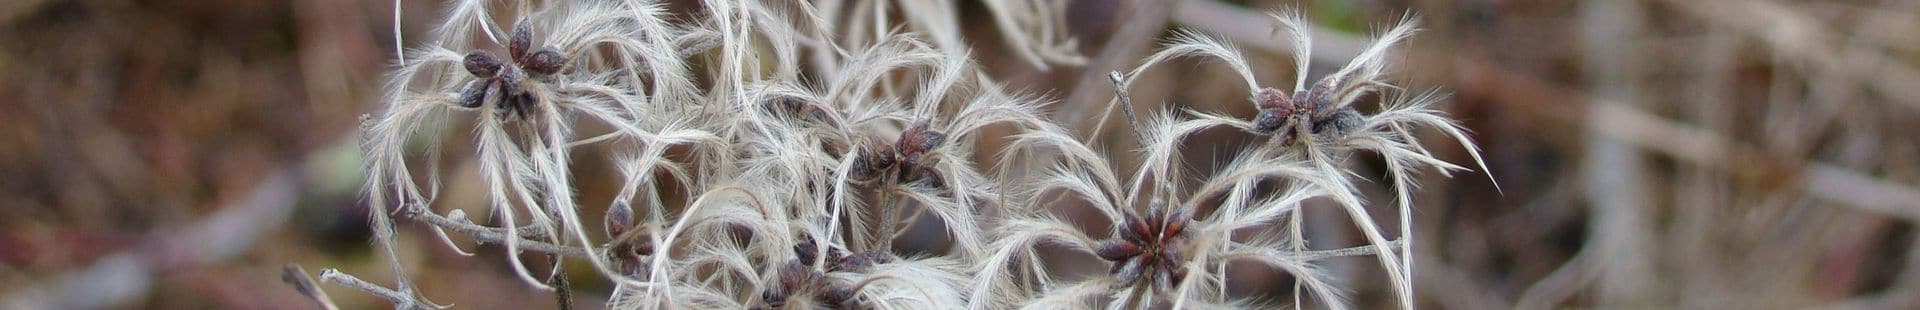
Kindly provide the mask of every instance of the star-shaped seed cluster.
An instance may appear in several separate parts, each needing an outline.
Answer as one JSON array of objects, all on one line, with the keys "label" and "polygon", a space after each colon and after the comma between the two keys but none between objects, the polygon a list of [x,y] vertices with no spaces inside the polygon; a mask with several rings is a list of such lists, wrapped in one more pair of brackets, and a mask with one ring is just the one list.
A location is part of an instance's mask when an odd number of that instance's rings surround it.
[{"label": "star-shaped seed cluster", "polygon": [[1330,132],[1343,135],[1351,132],[1360,125],[1362,115],[1351,106],[1334,108],[1330,101],[1333,97],[1331,87],[1326,84],[1319,84],[1312,88],[1289,95],[1277,89],[1271,88],[1263,88],[1253,97],[1260,111],[1254,121],[1254,129],[1262,133],[1273,134],[1288,146],[1301,135],[1310,133],[1300,131],[1303,126],[1313,134],[1325,134]]},{"label": "star-shaped seed cluster", "polygon": [[924,182],[936,188],[944,186],[942,175],[927,162],[922,162],[926,155],[943,144],[947,138],[945,134],[929,128],[929,124],[923,121],[910,126],[891,146],[881,145],[865,149],[855,161],[852,178],[864,182],[884,177],[893,177],[892,182]]},{"label": "star-shaped seed cluster", "polygon": [[1110,272],[1127,286],[1144,281],[1151,283],[1155,290],[1166,291],[1185,278],[1186,272],[1181,267],[1183,260],[1182,253],[1188,240],[1186,228],[1191,221],[1191,214],[1187,208],[1170,213],[1157,203],[1145,217],[1129,211],[1116,229],[1117,238],[1104,240],[1096,244],[1095,253],[1103,259],[1114,262]]},{"label": "star-shaped seed cluster", "polygon": [[523,77],[545,78],[560,71],[568,61],[567,57],[549,47],[533,50],[531,29],[525,22],[517,24],[509,40],[508,51],[514,66],[508,66],[489,51],[477,49],[471,52],[463,59],[464,68],[479,80],[469,85],[461,94],[460,103],[463,107],[474,108],[482,106],[491,92],[497,93],[496,105],[504,113],[523,118],[537,101],[533,94],[524,90],[520,84]]}]

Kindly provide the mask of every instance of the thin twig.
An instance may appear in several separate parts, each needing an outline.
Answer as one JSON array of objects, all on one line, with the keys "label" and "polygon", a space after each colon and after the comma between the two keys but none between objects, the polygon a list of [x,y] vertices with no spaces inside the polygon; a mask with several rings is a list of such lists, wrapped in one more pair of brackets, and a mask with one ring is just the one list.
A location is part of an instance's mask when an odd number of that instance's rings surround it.
[{"label": "thin twig", "polygon": [[569,279],[566,273],[558,262],[563,258],[556,254],[548,254],[549,261],[554,263],[554,267],[550,281],[549,286],[554,288],[554,291],[558,310],[569,310],[574,309],[572,301],[571,284]]},{"label": "thin twig", "polygon": [[283,268],[282,280],[295,288],[298,292],[307,297],[314,303],[317,309],[334,310],[339,309],[336,305],[324,291],[318,288],[316,282],[309,276],[303,268],[296,264],[290,263]]},{"label": "thin twig", "polygon": [[1102,87],[1096,87],[1102,80],[1107,78],[1107,72],[1122,68],[1143,57],[1158,36],[1169,22],[1169,18],[1179,3],[1194,1],[1171,0],[1144,0],[1131,3],[1134,8],[1119,30],[1113,33],[1094,60],[1088,63],[1073,89],[1065,99],[1055,116],[1056,120],[1072,129],[1088,129],[1087,137],[1097,137],[1105,120],[1104,115],[1094,116],[1095,111],[1107,110],[1100,106],[1104,98],[1099,98]]},{"label": "thin twig", "polygon": [[1148,141],[1143,135],[1143,129],[1138,123],[1138,119],[1133,105],[1130,99],[1130,94],[1128,93],[1124,75],[1119,71],[1111,71],[1108,76],[1114,85],[1115,93],[1115,97],[1119,100],[1127,123],[1134,138],[1138,141]]},{"label": "thin twig", "polygon": [[[471,236],[481,243],[504,243],[508,237],[504,229],[478,225],[462,219],[457,220],[426,211],[424,207],[411,206],[408,211],[403,213],[406,218]],[[521,250],[557,254],[576,257],[589,257],[585,249],[580,247],[561,245],[522,238],[516,242]],[[518,253],[508,253],[513,255]]]},{"label": "thin twig", "polygon": [[1328,250],[1320,250],[1300,252],[1297,257],[1303,260],[1307,261],[1339,257],[1374,255],[1378,255],[1383,247],[1388,248],[1396,249],[1404,251],[1405,242],[1402,240],[1394,240],[1381,245],[1367,245]]},{"label": "thin twig", "polygon": [[334,269],[323,269],[320,274],[321,281],[356,289],[386,299],[395,305],[395,308],[412,309],[431,309],[425,306],[429,303],[418,300],[409,294],[365,281],[353,276]]}]

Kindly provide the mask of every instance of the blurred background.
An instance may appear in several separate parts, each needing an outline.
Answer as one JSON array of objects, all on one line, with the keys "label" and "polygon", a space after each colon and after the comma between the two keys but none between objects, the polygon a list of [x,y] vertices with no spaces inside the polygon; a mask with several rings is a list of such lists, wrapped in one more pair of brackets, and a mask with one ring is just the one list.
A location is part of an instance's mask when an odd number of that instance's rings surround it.
[{"label": "blurred background", "polygon": [[[1264,86],[1292,79],[1290,49],[1262,12],[1300,7],[1318,27],[1311,77],[1334,70],[1366,42],[1366,35],[1413,13],[1426,30],[1398,50],[1395,78],[1411,90],[1439,89],[1453,94],[1439,106],[1470,128],[1498,185],[1479,172],[1423,175],[1416,196],[1416,295],[1421,306],[1462,309],[1590,307],[1659,308],[1917,308],[1920,299],[1920,91],[1920,0],[1624,0],[1610,1],[1436,0],[1355,1],[1073,0],[1067,20],[1089,64],[1041,71],[1011,56],[980,3],[955,1],[969,41],[987,72],[1011,86],[1055,97],[1054,118],[1080,131],[1092,129],[1091,109],[1113,95],[1103,73],[1133,66],[1173,29],[1188,27],[1229,39],[1244,50]],[[0,0],[0,278],[0,308],[299,308],[306,302],[280,278],[283,264],[339,269],[383,284],[393,279],[369,244],[356,132],[360,115],[377,112],[380,81],[395,55],[392,0],[193,1]],[[401,224],[400,252],[424,296],[465,308],[551,308],[552,298],[515,280],[497,248],[464,246],[480,255],[466,258],[439,244],[423,225]],[[1241,83],[1218,63],[1188,61],[1149,71],[1132,92],[1140,105],[1254,115]],[[1391,307],[1380,269],[1363,258],[1331,265],[1362,308]],[[1285,274],[1235,265],[1237,277],[1228,286],[1235,295],[1281,299],[1292,293]],[[1195,138],[1188,164],[1204,172],[1252,137],[1218,129]],[[582,205],[605,206],[618,176],[604,161],[576,162]],[[1395,221],[1381,162],[1363,155],[1352,158],[1381,220]],[[400,30],[407,45],[417,44],[440,14],[438,1],[406,1]],[[449,205],[483,212],[474,175],[453,165],[447,171]],[[1316,249],[1360,243],[1336,212],[1308,225]],[[582,270],[576,305],[597,308],[609,286]],[[340,286],[321,285],[347,308],[389,307],[384,302]],[[1443,159],[1470,164],[1465,152],[1433,134],[1427,142]],[[1109,130],[1098,138],[1114,149],[1133,146],[1127,134]],[[670,5],[683,21],[699,14],[692,0]],[[468,162],[469,152],[448,151],[449,162]],[[1125,166],[1134,153],[1115,150],[1116,161]],[[452,136],[448,150],[471,150]]]}]

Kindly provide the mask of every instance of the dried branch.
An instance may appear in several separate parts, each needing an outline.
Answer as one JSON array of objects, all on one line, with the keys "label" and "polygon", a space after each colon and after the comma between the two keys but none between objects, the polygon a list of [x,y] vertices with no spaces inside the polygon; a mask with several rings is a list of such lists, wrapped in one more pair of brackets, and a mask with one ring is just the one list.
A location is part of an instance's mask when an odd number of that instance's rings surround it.
[{"label": "dried branch", "polygon": [[298,292],[307,297],[315,304],[316,308],[328,310],[334,310],[339,308],[324,291],[318,288],[316,282],[308,275],[304,269],[297,264],[289,263],[283,269],[282,280],[295,288]]},{"label": "dried branch", "polygon": [[1077,81],[1072,92],[1061,102],[1061,106],[1055,116],[1056,120],[1073,129],[1086,129],[1088,137],[1097,137],[1109,115],[1093,116],[1094,111],[1112,111],[1099,105],[1106,100],[1102,81],[1108,79],[1108,73],[1125,67],[1144,56],[1154,41],[1167,25],[1171,14],[1183,2],[1206,2],[1201,1],[1167,0],[1143,0],[1130,3],[1133,9],[1119,30],[1112,34],[1097,56],[1084,67],[1081,76]]},{"label": "dried branch", "polygon": [[334,269],[323,269],[320,274],[321,281],[327,282],[360,290],[379,297],[385,298],[395,305],[395,309],[432,309],[431,304],[418,299],[411,294],[383,287],[360,279],[351,275],[340,272]]},{"label": "dried branch", "polygon": [[[470,236],[483,244],[491,243],[496,244],[502,244],[506,242],[508,235],[503,228],[483,226],[471,222],[463,218],[452,218],[436,214],[420,206],[409,206],[402,215],[403,217]],[[541,233],[532,233],[522,232],[522,237],[517,241],[522,250],[555,254],[576,257],[590,257],[585,248],[556,244],[530,239],[545,235]],[[542,231],[532,227],[521,227],[522,230]]]}]

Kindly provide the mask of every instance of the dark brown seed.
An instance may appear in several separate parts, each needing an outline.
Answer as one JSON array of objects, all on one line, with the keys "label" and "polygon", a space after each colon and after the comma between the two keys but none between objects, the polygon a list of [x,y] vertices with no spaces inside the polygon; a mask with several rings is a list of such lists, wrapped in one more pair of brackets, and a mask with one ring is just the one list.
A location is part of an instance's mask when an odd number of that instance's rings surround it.
[{"label": "dark brown seed", "polygon": [[1153,233],[1147,236],[1151,239],[1156,241],[1165,237],[1162,233],[1166,223],[1166,214],[1165,205],[1157,202],[1151,204],[1149,213],[1146,219],[1149,226],[1149,231]]},{"label": "dark brown seed", "polygon": [[[1176,264],[1182,260],[1181,248],[1180,244],[1173,244],[1174,242],[1170,242],[1167,244],[1161,244],[1158,253],[1155,253],[1154,261],[1167,264]],[[1185,243],[1177,241],[1176,242]]]},{"label": "dark brown seed", "polygon": [[652,256],[655,252],[655,246],[652,240],[642,239],[638,241],[635,241],[639,244],[634,248],[634,252],[640,255]]},{"label": "dark brown seed", "polygon": [[[803,236],[800,242],[796,243],[793,249],[800,264],[807,266],[811,266],[816,260],[820,258],[818,255],[819,249],[815,239],[810,236]],[[830,263],[843,259],[846,256],[843,250],[830,244],[826,247],[827,257],[824,259]]]},{"label": "dark brown seed", "polygon": [[504,117],[519,117],[525,115],[520,109],[522,105],[520,100],[524,99],[516,88],[505,88],[509,92],[503,95],[497,102],[496,108],[498,113]]},{"label": "dark brown seed", "polygon": [[1363,124],[1363,117],[1358,111],[1351,107],[1345,107],[1335,111],[1333,115],[1324,121],[1314,124],[1313,131],[1317,134],[1333,134],[1339,136],[1344,136],[1352,134],[1355,131]]},{"label": "dark brown seed", "polygon": [[946,138],[946,135],[940,132],[929,130],[921,131],[921,135],[914,142],[919,150],[923,152],[936,148],[943,143]]},{"label": "dark brown seed", "polygon": [[1137,282],[1145,273],[1149,267],[1145,257],[1137,257],[1132,259],[1128,259],[1124,261],[1115,263],[1114,269],[1110,272],[1123,283],[1128,284]]},{"label": "dark brown seed", "polygon": [[508,49],[511,57],[517,62],[525,62],[532,45],[531,32],[530,26],[524,20],[516,24],[510,37]]},{"label": "dark brown seed", "polygon": [[943,174],[929,166],[917,166],[912,168],[906,179],[911,180],[915,183],[931,188],[946,188],[946,180]]},{"label": "dark brown seed", "polygon": [[1260,133],[1271,134],[1285,127],[1286,121],[1292,113],[1292,109],[1261,109],[1253,122],[1254,130]]},{"label": "dark brown seed", "polygon": [[797,259],[801,264],[810,266],[814,261],[818,259],[818,245],[810,236],[802,237],[801,242],[796,242],[792,249]]},{"label": "dark brown seed", "polygon": [[880,142],[875,142],[870,146],[864,147],[854,164],[850,176],[857,180],[864,181],[870,181],[883,175],[883,173],[897,164],[897,154],[893,148],[879,145]]},{"label": "dark brown seed", "polygon": [[487,92],[493,84],[490,80],[480,80],[471,82],[462,92],[459,98],[461,106],[469,108],[477,108],[484,104],[484,100]]},{"label": "dark brown seed", "polygon": [[1289,96],[1280,90],[1272,88],[1262,88],[1254,97],[1255,102],[1258,107],[1263,110],[1284,110],[1291,111],[1294,107],[1292,100]]},{"label": "dark brown seed", "polygon": [[1317,114],[1321,108],[1328,105],[1327,102],[1330,98],[1333,86],[1323,81],[1302,92],[1295,93],[1292,100],[1294,104],[1294,114],[1303,116]]},{"label": "dark brown seed", "polygon": [[829,308],[838,309],[857,309],[861,308],[857,304],[857,292],[854,291],[852,286],[844,284],[833,284],[819,294],[820,299],[823,304]]},{"label": "dark brown seed", "polygon": [[616,203],[607,209],[603,222],[604,227],[610,238],[617,238],[625,234],[631,228],[633,214],[631,209],[626,203]]},{"label": "dark brown seed", "polygon": [[785,292],[775,288],[771,288],[762,292],[761,297],[763,301],[768,309],[775,309],[784,308],[786,300],[788,296]]},{"label": "dark brown seed", "polygon": [[502,63],[490,53],[484,50],[474,50],[464,57],[463,63],[466,70],[471,74],[479,78],[492,78],[499,74],[502,67]]},{"label": "dark brown seed", "polygon": [[543,76],[555,74],[563,69],[568,60],[565,56],[561,55],[559,52],[548,49],[542,49],[523,60],[522,65],[529,72]]},{"label": "dark brown seed", "polygon": [[874,265],[887,263],[892,261],[892,256],[888,253],[880,251],[868,251],[846,256],[837,260],[835,265],[831,269],[835,271],[858,272],[863,272]]},{"label": "dark brown seed", "polygon": [[1104,260],[1113,261],[1118,261],[1140,255],[1144,250],[1138,245],[1128,241],[1117,239],[1109,239],[1098,242],[1094,247],[1095,254]]},{"label": "dark brown seed", "polygon": [[1181,236],[1184,232],[1184,228],[1191,220],[1192,212],[1192,208],[1180,208],[1167,216],[1165,225],[1163,229],[1163,238]]},{"label": "dark brown seed", "polygon": [[895,144],[899,151],[904,156],[913,157],[916,155],[927,152],[943,143],[946,138],[944,134],[933,130],[929,129],[929,124],[923,121],[910,126],[901,136]]},{"label": "dark brown seed", "polygon": [[778,274],[780,289],[788,292],[792,292],[807,288],[816,284],[819,279],[820,275],[813,270],[797,261],[792,261],[782,266]]},{"label": "dark brown seed", "polygon": [[1120,234],[1123,239],[1134,242],[1138,244],[1144,244],[1148,242],[1148,237],[1153,235],[1146,220],[1141,218],[1137,214],[1127,213],[1123,222],[1123,226]]},{"label": "dark brown seed", "polygon": [[1168,261],[1157,261],[1153,269],[1153,287],[1156,291],[1163,292],[1171,292],[1179,280],[1175,276],[1176,273],[1180,273],[1179,267]]}]

